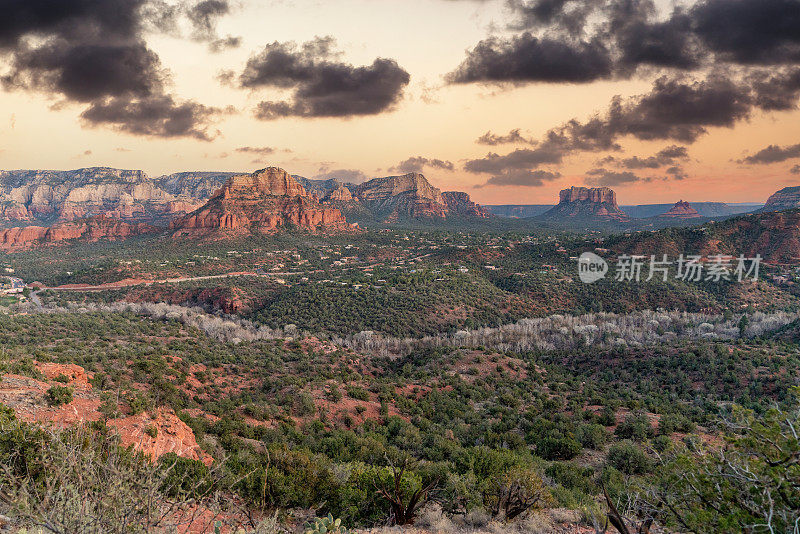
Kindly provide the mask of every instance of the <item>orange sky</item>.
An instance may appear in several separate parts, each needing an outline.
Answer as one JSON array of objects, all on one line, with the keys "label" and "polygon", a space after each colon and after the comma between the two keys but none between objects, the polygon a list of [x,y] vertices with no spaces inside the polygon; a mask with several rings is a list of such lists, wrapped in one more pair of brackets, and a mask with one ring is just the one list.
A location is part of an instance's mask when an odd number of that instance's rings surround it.
[{"label": "orange sky", "polygon": [[[582,85],[538,84],[506,88],[473,85],[447,86],[442,78],[464,59],[465,51],[505,22],[508,16],[503,1],[383,0],[298,1],[294,2],[241,2],[232,14],[220,20],[218,33],[243,36],[242,47],[210,55],[204,44],[174,36],[150,35],[147,42],[170,71],[174,93],[216,107],[234,106],[238,112],[221,117],[213,126],[220,132],[213,141],[138,137],[103,128],[87,128],[79,118],[82,107],[44,94],[20,91],[0,92],[0,169],[33,168],[65,169],[99,165],[142,169],[153,175],[186,170],[249,171],[272,164],[311,178],[322,169],[358,169],[369,177],[389,175],[389,167],[415,155],[452,161],[456,171],[429,169],[424,172],[433,184],[445,190],[461,189],[484,204],[554,203],[560,188],[584,184],[586,174],[605,153],[578,154],[547,168],[561,173],[561,179],[537,187],[481,186],[489,177],[463,171],[463,162],[493,152],[504,154],[522,146],[509,145],[490,147],[476,144],[476,139],[489,130],[500,135],[518,127],[532,139],[572,118],[584,119],[607,108],[614,95],[631,96],[647,92],[653,80],[605,81]],[[271,41],[305,41],[324,35],[334,36],[346,62],[367,66],[377,57],[393,58],[411,74],[411,82],[398,106],[391,112],[348,119],[324,118],[289,118],[267,122],[256,120],[251,113],[256,103],[268,97],[281,97],[281,91],[263,90],[253,92],[222,86],[216,78],[223,69],[241,70],[249,57]],[[800,176],[787,171],[800,160],[760,166],[743,166],[733,161],[770,144],[786,145],[800,143],[800,111],[765,114],[760,112],[733,128],[716,128],[688,148],[691,159],[683,165],[689,177],[681,181],[656,179],[648,183],[615,187],[620,204],[671,203],[683,198],[692,201],[763,202],[774,190],[797,183]],[[623,138],[624,156],[646,157],[675,142],[643,142]],[[260,161],[235,149],[247,146],[276,148],[276,152]],[[656,171],[641,175],[664,176]]]}]

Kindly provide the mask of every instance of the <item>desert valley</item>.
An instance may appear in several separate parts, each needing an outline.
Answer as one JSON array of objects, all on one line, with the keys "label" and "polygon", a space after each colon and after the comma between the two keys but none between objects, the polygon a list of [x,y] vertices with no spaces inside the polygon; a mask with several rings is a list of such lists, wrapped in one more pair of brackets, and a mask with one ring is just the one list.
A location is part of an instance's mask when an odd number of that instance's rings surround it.
[{"label": "desert valley", "polygon": [[800,534],[800,0],[279,0],[0,0],[0,534]]}]

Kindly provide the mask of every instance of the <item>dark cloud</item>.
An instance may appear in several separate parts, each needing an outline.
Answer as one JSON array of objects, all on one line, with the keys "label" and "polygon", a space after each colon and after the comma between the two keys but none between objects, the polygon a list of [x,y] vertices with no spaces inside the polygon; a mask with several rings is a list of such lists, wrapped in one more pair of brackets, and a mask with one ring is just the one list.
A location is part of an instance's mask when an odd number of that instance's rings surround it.
[{"label": "dark cloud", "polygon": [[[491,153],[484,157],[466,162],[465,170],[478,173],[499,173],[506,169],[532,170],[547,164],[559,164],[568,155],[579,152],[593,152],[620,149],[619,141],[627,136],[642,140],[669,140],[692,143],[713,127],[732,127],[738,122],[747,119],[760,104],[757,91],[746,80],[736,80],[712,73],[702,80],[695,80],[684,76],[670,77],[665,76],[656,80],[650,92],[626,99],[615,97],[606,111],[584,121],[574,119],[548,131],[539,141],[530,141],[534,148],[517,150],[505,155]],[[621,161],[630,168],[655,168],[673,164],[680,159],[685,159],[686,151],[684,147],[672,146],[652,158],[630,158]],[[501,138],[487,133],[486,140],[492,142]],[[602,160],[606,163],[618,162],[613,158]]]},{"label": "dark cloud", "polygon": [[506,155],[499,155],[491,152],[484,157],[467,161],[464,167],[470,173],[484,173],[488,174],[497,173],[510,169],[519,170],[526,170],[538,167],[544,164],[556,164],[562,162],[564,154],[559,148],[539,147],[532,149],[518,149]]},{"label": "dark cloud", "polygon": [[671,177],[676,180],[683,180],[689,177],[681,165],[671,166],[671,167],[667,168],[665,172]]},{"label": "dark cloud", "polygon": [[790,145],[791,146],[782,147],[775,145],[771,145],[757,152],[738,161],[739,163],[752,164],[767,164],[781,162],[791,159],[800,158],[800,144]]},{"label": "dark cloud", "polygon": [[509,186],[539,187],[548,182],[551,182],[559,178],[561,173],[543,170],[535,170],[507,169],[489,178],[486,183],[476,187],[481,187],[490,185]]},{"label": "dark cloud", "polygon": [[605,78],[630,78],[643,68],[694,71],[716,65],[751,67],[800,64],[800,3],[796,0],[700,0],[687,7],[675,6],[669,14],[658,10],[655,0],[505,0],[516,17],[510,28],[523,31],[512,37],[485,39],[469,52],[466,59],[447,79],[452,83],[487,82],[509,82],[518,83],[552,81],[583,83]]},{"label": "dark cloud", "polygon": [[112,96],[146,97],[163,90],[164,77],[158,56],[140,42],[118,45],[93,43],[69,45],[61,41],[35,48],[22,47],[14,53],[11,72],[1,78],[6,89],[16,88],[31,89],[61,94],[68,99],[80,102],[88,102],[101,97]]},{"label": "dark cloud", "polygon": [[697,40],[691,33],[691,17],[678,8],[673,13],[666,21],[656,21],[657,11],[653,0],[614,0],[607,7],[608,19],[605,38],[617,52],[616,70],[620,73],[629,75],[641,66],[665,67],[686,70],[696,69],[702,64],[705,55]]},{"label": "dark cloud", "polygon": [[618,171],[608,170],[604,168],[598,168],[587,171],[587,177],[586,182],[588,185],[604,187],[611,187],[641,182],[648,182],[653,180],[648,177],[641,177],[630,171]]},{"label": "dark cloud", "polygon": [[796,0],[704,0],[694,5],[689,12],[692,20],[694,32],[710,50],[717,54],[723,60],[744,64],[771,64],[800,62],[800,3]]},{"label": "dark cloud", "polygon": [[785,68],[781,69],[772,69],[768,71],[758,70],[749,74],[745,80],[753,87],[756,106],[766,111],[783,111],[795,109],[797,105],[797,101],[800,96],[800,68]]},{"label": "dark cloud", "polygon": [[8,90],[35,90],[88,106],[81,115],[87,125],[93,126],[105,124],[132,134],[168,137],[187,136],[209,140],[208,122],[218,111],[194,102],[180,102],[166,92],[168,73],[163,69],[157,54],[148,47],[142,36],[149,30],[167,31],[174,26],[178,9],[159,0],[8,0],[2,7],[3,15],[0,19],[0,52],[5,54],[9,68],[2,76],[3,87]]},{"label": "dark cloud", "polygon": [[553,164],[562,162],[564,154],[563,148],[551,143],[544,143],[532,149],[518,149],[511,153],[502,156],[495,153],[489,153],[485,157],[467,161],[464,167],[466,171],[477,174],[488,174],[492,175],[485,185],[516,185],[539,186],[547,181],[551,181],[559,177],[560,173],[544,170],[537,168],[544,164]]},{"label": "dark cloud", "polygon": [[438,159],[434,159],[418,156],[416,157],[411,157],[390,168],[389,172],[412,173],[422,173],[426,167],[448,171],[453,171],[455,167],[452,162]]},{"label": "dark cloud", "polygon": [[800,174],[800,163],[799,165],[795,165],[791,168],[789,172],[793,174]]},{"label": "dark cloud", "polygon": [[677,160],[684,160],[689,158],[687,148],[682,146],[673,145],[663,149],[654,155],[644,158],[636,156],[619,160],[620,165],[628,169],[656,169],[674,165]]},{"label": "dark cloud", "polygon": [[493,82],[499,83],[508,82],[516,83],[537,81],[546,82],[586,82],[610,77],[612,70],[612,62],[608,50],[599,40],[570,42],[545,37],[539,38],[528,32],[508,39],[490,38],[482,41],[469,53],[467,58],[457,69],[445,77],[450,83]]},{"label": "dark cloud", "polygon": [[570,35],[578,36],[584,33],[588,17],[603,4],[602,0],[507,0],[507,4],[515,12],[517,19],[511,26],[512,28],[525,29],[537,29],[557,27]]},{"label": "dark cloud", "polygon": [[229,36],[224,38],[220,38],[213,40],[209,43],[209,50],[213,53],[218,53],[231,48],[237,48],[241,45],[242,39],[238,37]]},{"label": "dark cloud", "polygon": [[499,135],[493,134],[490,130],[476,140],[476,143],[491,146],[495,146],[505,144],[535,144],[535,141],[524,137],[521,133],[521,129],[514,129],[505,135]]},{"label": "dark cloud", "polygon": [[230,12],[231,8],[228,2],[223,0],[204,0],[192,6],[187,11],[187,16],[192,25],[194,30],[193,37],[199,40],[212,40],[216,38],[216,27],[218,18],[222,17]]},{"label": "dark cloud", "polygon": [[208,107],[191,101],[177,102],[171,95],[158,95],[153,97],[132,100],[127,98],[111,98],[94,101],[81,115],[85,123],[92,126],[111,126],[119,131],[137,135],[164,137],[192,137],[199,140],[208,141],[216,137],[217,133],[209,133],[208,125],[212,118],[225,112],[217,108]]},{"label": "dark cloud", "polygon": [[231,4],[226,0],[204,0],[186,9],[186,15],[193,27],[192,38],[197,41],[208,42],[210,52],[215,53],[240,46],[242,38],[232,36],[220,37],[217,32],[217,20],[231,12]]},{"label": "dark cloud", "polygon": [[299,47],[294,43],[274,43],[267,45],[263,51],[249,60],[244,71],[239,77],[240,86],[253,89],[268,87],[290,89],[294,92],[290,101],[267,101],[259,103],[255,115],[265,121],[289,116],[312,117],[346,117],[377,114],[389,110],[401,100],[405,88],[410,82],[410,75],[393,60],[378,58],[371,65],[358,67],[342,62],[333,51],[335,41],[331,37],[315,39]]}]

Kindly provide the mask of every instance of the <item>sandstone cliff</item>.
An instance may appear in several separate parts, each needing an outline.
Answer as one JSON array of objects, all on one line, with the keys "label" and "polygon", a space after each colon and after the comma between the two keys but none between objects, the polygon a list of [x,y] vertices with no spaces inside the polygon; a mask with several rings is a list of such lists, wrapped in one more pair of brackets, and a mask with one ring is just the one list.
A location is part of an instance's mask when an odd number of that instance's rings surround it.
[{"label": "sandstone cliff", "polygon": [[348,227],[345,218],[338,209],[324,206],[306,192],[304,188],[284,170],[272,167],[258,171],[250,175],[234,175],[203,207],[173,222],[171,226],[175,236],[203,235],[219,231],[238,232],[256,231],[261,232],[271,232],[283,227],[294,226],[310,230],[322,230],[343,229]]},{"label": "sandstone cliff", "polygon": [[138,235],[157,232],[159,229],[143,223],[129,223],[117,220],[102,215],[96,217],[57,224],[50,227],[29,226],[0,230],[0,249],[7,249],[21,248],[50,243],[55,243],[67,240],[80,239],[93,242],[103,239],[116,240]]},{"label": "sandstone cliff", "polygon": [[463,192],[448,191],[441,194],[450,213],[464,217],[477,218],[487,218],[492,215],[488,210],[473,202],[468,194]]},{"label": "sandstone cliff", "polygon": [[355,197],[377,216],[391,222],[406,218],[418,219],[423,218],[445,218],[448,214],[448,209],[441,191],[433,186],[420,173],[411,173],[406,175],[374,179],[358,186],[355,191]]},{"label": "sandstone cliff", "polygon": [[123,170],[101,167],[64,171],[0,171],[0,221],[31,223],[51,223],[101,215],[128,220],[155,222],[160,221],[166,222],[198,207],[203,201],[178,189],[171,193],[140,170]]},{"label": "sandstone cliff", "polygon": [[795,186],[782,189],[773,194],[767,201],[763,208],[760,209],[759,212],[769,212],[780,211],[800,207],[800,186]]},{"label": "sandstone cliff", "polygon": [[602,221],[614,221],[621,222],[628,221],[629,217],[618,206],[615,192],[607,187],[595,188],[577,187],[573,186],[560,192],[558,205],[544,213],[541,217],[551,220]]}]

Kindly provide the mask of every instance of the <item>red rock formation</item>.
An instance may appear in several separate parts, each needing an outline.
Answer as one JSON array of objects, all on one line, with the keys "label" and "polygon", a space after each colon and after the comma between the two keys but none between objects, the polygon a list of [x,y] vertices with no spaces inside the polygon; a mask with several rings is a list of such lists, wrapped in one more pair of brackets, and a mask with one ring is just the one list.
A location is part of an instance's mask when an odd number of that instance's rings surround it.
[{"label": "red rock formation", "polygon": [[701,217],[699,213],[687,202],[680,200],[667,212],[658,217],[669,218],[688,219]]},{"label": "red rock formation", "polygon": [[394,221],[403,218],[445,218],[448,214],[447,206],[440,190],[432,186],[423,175],[416,173],[410,173],[406,175],[374,179],[362,184],[357,188],[355,196],[371,210],[388,221]]},{"label": "red rock formation", "polygon": [[348,228],[345,218],[338,209],[323,206],[306,192],[286,171],[276,168],[267,168],[249,175],[235,176],[201,208],[172,223],[171,227],[175,236],[188,235],[200,235],[220,230],[269,232],[292,225],[311,230]]},{"label": "red rock formation", "polygon": [[103,239],[115,240],[157,231],[157,228],[141,223],[128,223],[102,216],[64,223],[57,224],[50,227],[39,227],[33,226],[0,230],[0,249],[8,249],[24,247],[47,243],[54,243],[66,240],[77,239],[83,239],[94,242]]},{"label": "red rock formation", "polygon": [[800,207],[800,187],[788,187],[778,191],[771,196],[769,198],[763,208],[758,211],[762,212],[766,212],[781,211]]},{"label": "red rock formation", "polygon": [[339,187],[331,191],[325,196],[324,201],[329,202],[349,202],[353,200],[353,196],[349,189],[343,185],[339,183]]},{"label": "red rock formation", "polygon": [[617,204],[616,195],[614,191],[607,187],[595,188],[577,187],[573,186],[569,189],[561,190],[559,198],[559,204],[541,216],[547,219],[567,219],[613,221],[623,222],[629,220],[628,215],[621,211]]},{"label": "red rock formation", "polygon": [[171,409],[160,408],[152,415],[146,412],[127,417],[110,420],[106,425],[118,431],[122,447],[131,446],[154,459],[171,452],[183,457],[202,461],[208,465],[214,460],[200,448],[190,427],[180,420]]},{"label": "red rock formation", "polygon": [[448,209],[451,213],[463,216],[477,218],[488,218],[491,214],[479,205],[471,201],[470,197],[467,193],[461,192],[450,191],[441,193]]},{"label": "red rock formation", "polygon": [[[74,390],[72,403],[60,406],[49,406],[45,394],[52,384],[24,376],[10,374],[0,375],[0,403],[13,409],[17,417],[23,421],[63,428],[72,425],[102,420],[100,396],[88,382],[89,375],[82,367],[71,364],[35,363],[36,368],[48,379],[52,380],[62,375],[67,377],[67,384]],[[118,431],[122,446],[132,446],[155,459],[169,452],[174,452],[180,456],[200,460],[209,465],[214,460],[201,450],[191,429],[177,417],[171,409],[160,408],[151,415],[146,413],[109,420],[106,425]]]}]

